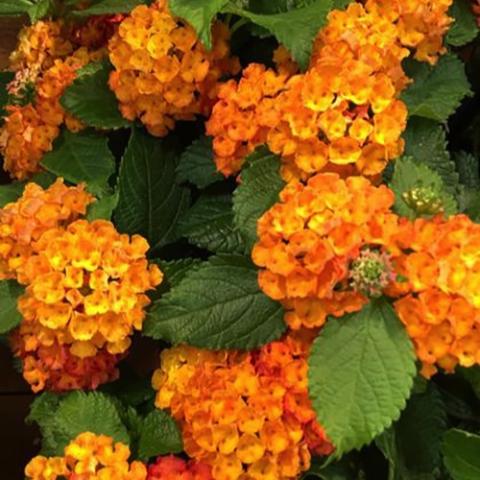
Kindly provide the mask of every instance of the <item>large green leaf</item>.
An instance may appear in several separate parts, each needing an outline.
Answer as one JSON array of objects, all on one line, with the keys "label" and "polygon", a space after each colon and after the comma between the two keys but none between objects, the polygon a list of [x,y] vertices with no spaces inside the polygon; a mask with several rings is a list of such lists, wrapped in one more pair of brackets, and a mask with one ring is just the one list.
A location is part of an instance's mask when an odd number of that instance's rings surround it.
[{"label": "large green leaf", "polygon": [[53,150],[44,156],[41,163],[48,171],[73,183],[85,182],[91,192],[100,197],[109,192],[108,180],[115,171],[115,163],[113,155],[108,147],[108,138],[89,131],[74,134],[65,129],[55,142]]},{"label": "large green leaf", "polygon": [[444,462],[453,480],[478,480],[480,477],[480,436],[464,431],[456,429],[451,429],[445,435],[443,445]]},{"label": "large green leaf", "polygon": [[16,281],[10,280],[0,281],[0,334],[5,334],[20,324],[22,317],[17,308],[17,299],[23,294],[24,290]]},{"label": "large green leaf", "polygon": [[108,85],[108,80],[111,69],[111,65],[106,62],[99,62],[90,65],[79,71],[77,77],[72,84],[66,90],[61,99],[61,104],[68,112],[88,126],[104,129],[113,129],[128,126],[129,122],[123,118],[118,108],[118,102],[115,95],[110,89]]},{"label": "large green leaf", "polygon": [[248,157],[247,163],[242,172],[241,177],[242,181],[234,193],[234,200],[233,207],[235,224],[244,237],[249,247],[253,246],[257,239],[257,221],[274,203],[278,201],[278,196],[285,184],[280,175],[280,158],[268,151],[265,147],[262,147]]},{"label": "large green leaf", "polygon": [[118,191],[114,191],[112,194],[104,196],[103,198],[97,200],[93,203],[89,205],[86,217],[90,222],[97,219],[111,220],[113,212],[118,204],[119,196]]},{"label": "large green leaf", "polygon": [[213,18],[215,17],[228,2],[230,0],[169,0],[169,7],[172,13],[188,21],[195,29],[199,37],[206,47],[210,49],[212,45],[211,32],[211,26]]},{"label": "large green leaf", "polygon": [[177,286],[190,271],[203,263],[200,259],[192,258],[184,258],[172,261],[152,260],[159,266],[164,276],[162,282],[151,296],[156,299],[168,291],[173,287]]},{"label": "large green leaf", "polygon": [[177,231],[178,235],[187,238],[191,244],[201,247],[216,253],[241,253],[245,251],[244,241],[239,231],[234,227],[233,222],[232,200],[230,195],[214,196],[205,196],[200,197],[194,205],[179,221]]},{"label": "large green leaf", "polygon": [[444,127],[435,121],[419,117],[413,117],[409,119],[407,129],[404,135],[405,143],[405,156],[412,157],[417,163],[423,163],[440,175],[444,183],[446,190],[451,194],[456,195],[459,182],[459,177],[454,164],[447,149],[447,142]]},{"label": "large green leaf", "polygon": [[122,231],[132,234],[137,233],[142,235],[148,239],[152,249],[162,246],[174,238],[174,230],[178,220],[188,206],[189,202],[189,192],[187,188],[179,185],[176,181],[175,172],[178,161],[178,155],[175,147],[166,140],[157,139],[147,134],[143,130],[134,129],[121,164],[118,184],[119,192],[119,202],[114,214],[117,226]]},{"label": "large green leaf", "polygon": [[332,0],[316,0],[311,2],[303,8],[299,8],[284,12],[273,14],[259,14],[240,8],[233,2],[228,3],[223,9],[223,12],[235,14],[245,18],[256,24],[269,30],[289,51],[302,68],[306,69],[309,63],[314,39],[320,29],[325,23],[327,15],[332,7]]},{"label": "large green leaf", "polygon": [[452,54],[447,54],[439,59],[438,63],[434,66],[412,61],[408,66],[407,72],[414,81],[402,94],[402,99],[406,103],[410,116],[419,116],[442,122],[447,120],[455,111],[465,96],[471,95],[470,86],[466,76],[463,62]]},{"label": "large green leaf", "polygon": [[[458,207],[455,198],[448,193],[440,176],[426,165],[422,163],[419,163],[408,157],[402,157],[396,160],[395,164],[393,177],[390,186],[395,194],[395,209],[399,214],[413,219],[424,215],[431,216],[441,211],[448,215],[457,213]],[[427,190],[434,196],[434,200],[428,204],[423,205],[407,200],[411,197],[409,194],[416,190],[420,191],[423,189]]]},{"label": "large green leaf", "polygon": [[219,255],[210,259],[187,274],[179,284],[155,303],[149,314],[144,327],[144,334],[153,338],[166,340],[174,344],[185,343],[202,348],[219,349],[223,348],[252,349],[279,338],[286,328],[283,319],[283,309],[280,304],[265,296],[258,286],[257,271],[249,259],[238,255]]},{"label": "large green leaf", "polygon": [[411,480],[429,479],[434,480],[441,464],[441,444],[447,421],[445,409],[441,396],[433,384],[423,393],[412,395],[398,421],[388,430],[383,433],[376,442],[390,462],[389,476],[390,480],[401,480],[405,478]]},{"label": "large green leaf", "polygon": [[202,189],[224,178],[216,169],[213,157],[214,157],[211,137],[203,136],[193,142],[184,152],[181,157],[177,170],[177,178],[179,182],[189,182]]},{"label": "large green leaf", "polygon": [[88,17],[94,15],[99,15],[121,13],[128,13],[137,6],[147,3],[151,1],[139,0],[97,0],[89,7],[85,9],[79,10],[73,12],[74,15],[80,17]]},{"label": "large green leaf", "polygon": [[478,28],[475,16],[472,10],[472,2],[469,0],[454,0],[448,15],[454,18],[454,22],[452,26],[449,30],[446,37],[447,43],[453,46],[461,46],[473,40],[478,35]]},{"label": "large green leaf", "polygon": [[182,436],[178,426],[173,418],[167,412],[160,410],[154,410],[147,415],[143,420],[142,426],[140,431],[140,435],[138,449],[139,456],[143,459],[147,459],[159,455],[163,455],[175,453],[180,453],[183,449],[183,445]]},{"label": "large green leaf", "polygon": [[396,316],[391,306],[382,299],[367,304],[360,312],[347,315],[340,319],[331,318],[315,340],[309,360],[309,383],[310,395],[320,423],[335,446],[337,457],[350,450],[359,448],[368,443],[398,418],[409,396],[416,370],[413,346],[404,328]]}]

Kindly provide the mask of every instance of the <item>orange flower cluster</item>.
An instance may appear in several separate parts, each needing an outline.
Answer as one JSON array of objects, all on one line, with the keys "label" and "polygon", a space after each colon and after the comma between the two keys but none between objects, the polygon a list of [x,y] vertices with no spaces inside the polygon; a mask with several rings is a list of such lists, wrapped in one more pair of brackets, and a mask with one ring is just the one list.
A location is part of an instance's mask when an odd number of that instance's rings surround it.
[{"label": "orange flower cluster", "polygon": [[401,297],[395,304],[395,309],[415,344],[418,357],[423,362],[423,374],[428,377],[435,373],[437,365],[448,371],[452,371],[457,364],[468,368],[480,362],[480,226],[463,215],[458,215],[445,219],[438,217],[430,221],[417,219],[405,233],[404,243],[410,250],[396,259],[399,271],[408,281],[393,285],[389,293]]},{"label": "orange flower cluster", "polygon": [[176,120],[191,120],[198,114],[208,114],[216,97],[218,80],[224,74],[238,71],[238,60],[229,57],[229,32],[225,25],[217,22],[213,28],[213,48],[209,53],[199,40],[193,28],[168,13],[165,1],[158,1],[149,7],[142,5],[133,9],[130,15],[121,22],[117,33],[112,38],[109,44],[110,59],[116,69],[110,76],[110,86],[117,96],[123,116],[129,120],[140,119],[152,135],[165,136],[173,127]]},{"label": "orange flower cluster", "polygon": [[[52,186],[45,190],[34,184],[27,184],[23,197],[0,210],[0,275],[4,278],[14,278],[26,286],[26,293],[18,300],[18,308],[24,319],[13,341],[14,352],[24,360],[26,378],[36,391],[46,387],[61,390],[70,385],[93,385],[116,376],[113,366],[130,345],[133,331],[141,329],[144,316],[144,308],[150,301],[145,292],[156,287],[162,281],[162,274],[156,265],[149,266],[145,255],[149,247],[144,237],[119,234],[111,222],[100,220],[89,222],[79,219],[93,198],[81,187],[66,187],[59,178]],[[107,371],[92,372],[104,365]],[[70,360],[72,356],[79,359],[77,364]]]},{"label": "orange flower cluster", "polygon": [[96,435],[88,431],[79,435],[65,447],[63,457],[50,457],[38,456],[32,459],[25,468],[25,476],[30,480],[128,480],[147,480],[147,470],[144,464],[138,461],[129,462],[130,450],[128,446],[119,442],[114,443],[112,438],[104,435]]},{"label": "orange flower cluster", "polygon": [[180,458],[170,455],[171,456],[158,457],[155,463],[149,466],[147,480],[212,480],[211,469],[208,465],[198,462],[192,460],[186,461]]},{"label": "orange flower cluster", "polygon": [[[252,258],[255,264],[263,268],[259,273],[259,286],[270,297],[283,303],[287,310],[285,320],[292,329],[323,326],[327,315],[341,316],[345,313],[360,310],[368,299],[350,283],[352,262],[359,258],[364,248],[373,248],[389,254],[397,254],[397,239],[402,223],[390,210],[394,200],[394,193],[385,186],[374,187],[365,177],[350,177],[344,180],[334,173],[320,173],[310,178],[305,186],[302,182],[290,182],[280,194],[280,202],[276,204],[259,219],[257,226],[259,240],[253,249]],[[371,280],[382,283],[376,288],[384,289],[392,278],[379,270],[378,277]]]},{"label": "orange flower cluster", "polygon": [[407,111],[404,103],[397,98],[408,81],[400,63],[410,54],[409,47],[416,49],[415,57],[433,63],[443,50],[442,39],[450,23],[447,12],[452,0],[417,2],[407,0],[369,0],[363,5],[357,2],[351,3],[345,11],[335,10],[330,13],[327,26],[318,34],[310,67],[306,73],[289,77],[258,65],[249,65],[239,82],[230,81],[221,87],[218,101],[207,124],[207,133],[213,137],[217,169],[226,175],[238,172],[247,154],[260,144],[266,143],[271,151],[282,156],[284,163],[282,174],[287,181],[293,178],[305,178],[320,171],[339,171],[345,174],[377,175],[384,169],[388,161],[400,155],[404,149],[401,135],[406,126]]},{"label": "orange flower cluster", "polygon": [[315,333],[311,330],[292,333],[280,341],[269,344],[256,351],[248,353],[220,351],[215,352],[182,346],[163,351],[161,355],[161,368],[154,373],[153,386],[157,390],[156,407],[169,409],[182,427],[185,451],[193,458],[212,466],[213,480],[251,480],[268,479],[272,480],[293,479],[309,468],[311,453],[328,455],[334,450],[317,421],[308,396],[307,381],[307,354]]}]

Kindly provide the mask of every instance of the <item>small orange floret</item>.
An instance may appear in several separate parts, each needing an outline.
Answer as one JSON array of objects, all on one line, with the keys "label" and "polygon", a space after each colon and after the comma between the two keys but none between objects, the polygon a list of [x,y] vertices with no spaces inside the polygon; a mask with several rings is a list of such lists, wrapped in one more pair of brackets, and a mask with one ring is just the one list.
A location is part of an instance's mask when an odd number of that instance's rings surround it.
[{"label": "small orange floret", "polygon": [[195,460],[186,461],[180,458],[170,455],[171,456],[158,457],[154,463],[148,467],[148,473],[147,480],[212,480],[211,467],[204,463],[193,461]]}]

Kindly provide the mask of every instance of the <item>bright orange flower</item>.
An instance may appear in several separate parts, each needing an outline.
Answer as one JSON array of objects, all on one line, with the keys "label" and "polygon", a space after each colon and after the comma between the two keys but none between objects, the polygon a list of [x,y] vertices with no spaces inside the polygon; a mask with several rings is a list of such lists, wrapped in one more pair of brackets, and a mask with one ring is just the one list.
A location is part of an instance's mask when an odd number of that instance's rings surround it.
[{"label": "bright orange flower", "polygon": [[200,114],[205,115],[209,113],[217,94],[217,82],[222,75],[238,71],[238,60],[229,57],[229,32],[225,25],[218,23],[213,26],[213,49],[208,52],[199,40],[193,28],[171,15],[168,11],[164,2],[156,2],[150,7],[143,5],[137,7],[120,23],[118,31],[109,42],[109,51],[110,59],[115,68],[110,77],[110,87],[115,93],[120,103],[120,109],[124,117],[130,120],[138,118],[144,123],[152,135],[165,136],[173,127],[176,120],[189,120]]},{"label": "bright orange flower", "polygon": [[161,366],[155,373],[152,382],[157,392],[156,407],[169,409],[182,427],[185,451],[192,457],[211,466],[213,480],[225,480],[268,478],[278,480],[295,478],[309,468],[311,454],[328,455],[334,450],[317,421],[308,396],[307,373],[307,354],[315,334],[314,330],[291,333],[282,340],[269,344],[254,352],[246,353],[220,351],[214,352],[183,346],[162,351]]},{"label": "bright orange flower", "polygon": [[212,480],[211,467],[204,463],[197,462],[192,460],[186,461],[180,458],[170,455],[171,456],[158,457],[155,462],[148,467],[148,473],[147,480]]},{"label": "bright orange flower", "polygon": [[51,457],[37,456],[31,460],[25,469],[25,475],[30,480],[59,480],[63,477],[67,480],[147,480],[147,470],[144,464],[138,461],[129,462],[130,450],[128,446],[119,442],[115,443],[111,437],[104,435],[98,435],[88,432],[79,435],[64,448],[64,457]]}]

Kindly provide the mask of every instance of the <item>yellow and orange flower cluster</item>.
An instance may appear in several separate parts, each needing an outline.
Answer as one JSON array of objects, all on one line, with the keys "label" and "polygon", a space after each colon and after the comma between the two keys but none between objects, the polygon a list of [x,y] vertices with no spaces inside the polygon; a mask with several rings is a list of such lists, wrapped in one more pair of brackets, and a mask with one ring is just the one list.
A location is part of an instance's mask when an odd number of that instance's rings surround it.
[{"label": "yellow and orange flower cluster", "polygon": [[138,461],[129,462],[130,450],[128,446],[119,442],[115,443],[111,437],[86,432],[79,435],[65,447],[63,457],[50,457],[38,456],[32,459],[25,468],[25,474],[28,480],[126,480],[147,480],[147,470],[144,464]]},{"label": "yellow and orange flower cluster", "polygon": [[147,480],[212,480],[211,469],[208,465],[192,460],[186,461],[180,458],[170,455],[171,456],[158,457],[155,463],[149,466]]},{"label": "yellow and orange flower cluster", "polygon": [[213,479],[224,480],[293,479],[309,468],[311,454],[329,454],[334,450],[317,421],[308,396],[307,383],[307,354],[314,336],[313,332],[299,331],[250,353],[220,351],[214,352],[186,346],[176,347],[162,352],[160,369],[155,372],[152,384],[157,391],[156,407],[169,410],[182,427],[185,450],[189,456],[211,466]]},{"label": "yellow and orange flower cluster", "polygon": [[445,219],[438,217],[431,221],[419,219],[405,232],[406,237],[404,241],[410,250],[396,260],[400,274],[409,280],[392,286],[390,294],[402,297],[395,302],[395,309],[415,344],[418,357],[423,362],[423,374],[428,377],[436,372],[436,364],[447,371],[453,371],[456,365],[469,367],[480,363],[480,226],[463,215],[458,215]]},{"label": "yellow and orange flower cluster", "polygon": [[425,2],[369,0],[364,4],[357,2],[351,3],[345,11],[335,10],[330,13],[327,26],[318,34],[310,67],[306,73],[286,77],[284,73],[266,69],[260,65],[249,65],[239,82],[230,81],[221,87],[218,101],[207,124],[207,133],[213,137],[217,169],[227,175],[238,172],[247,154],[260,144],[266,143],[271,151],[282,156],[284,164],[282,174],[285,179],[304,178],[321,171],[339,171],[347,175],[358,174],[372,176],[381,173],[388,161],[403,153],[402,133],[406,127],[407,109],[398,96],[408,81],[400,63],[410,54],[409,48],[415,49],[416,58],[433,63],[443,50],[442,39],[451,21],[447,14],[451,0]]},{"label": "yellow and orange flower cluster", "polygon": [[[162,274],[156,265],[149,266],[145,255],[149,247],[144,237],[119,234],[111,222],[100,220],[90,222],[78,218],[93,199],[82,187],[66,187],[60,179],[45,191],[34,183],[26,186],[24,195],[17,201],[0,210],[0,271],[3,278],[14,278],[27,287],[25,293],[18,301],[18,308],[23,317],[22,323],[14,337],[13,345],[15,352],[25,362],[25,377],[36,391],[46,388],[63,391],[69,385],[95,387],[99,383],[114,377],[116,373],[112,367],[130,345],[133,332],[141,329],[144,316],[144,308],[150,301],[145,292],[156,287],[162,281]],[[93,375],[93,370],[101,365],[108,366],[107,371]],[[78,363],[73,362],[72,356],[78,358]]]},{"label": "yellow and orange flower cluster", "polygon": [[0,132],[0,152],[4,157],[4,168],[14,178],[22,180],[40,170],[40,161],[44,154],[52,149],[53,142],[57,137],[63,124],[70,130],[75,132],[82,128],[82,124],[66,112],[60,104],[60,99],[66,88],[75,80],[77,71],[91,61],[99,60],[105,53],[100,47],[104,47],[109,35],[113,34],[113,23],[107,18],[101,17],[95,22],[90,21],[81,27],[75,28],[67,26],[60,22],[39,22],[22,30],[18,47],[11,57],[11,69],[16,72],[15,80],[9,85],[9,92],[14,97],[22,95],[23,89],[30,85],[34,88],[35,97],[33,101],[24,105],[13,104],[8,106],[4,125]]},{"label": "yellow and orange flower cluster", "polygon": [[110,86],[117,96],[123,116],[129,120],[140,119],[152,135],[165,136],[173,127],[176,120],[191,120],[198,114],[208,114],[216,97],[218,81],[223,74],[234,73],[238,70],[238,61],[229,57],[229,32],[226,26],[217,22],[213,28],[213,49],[208,52],[199,40],[193,28],[169,14],[165,1],[158,1],[151,6],[141,5],[132,10],[131,14],[121,22],[117,33],[112,38],[109,44],[109,55],[115,69],[110,78]]},{"label": "yellow and orange flower cluster", "polygon": [[[391,210],[394,200],[394,193],[385,186],[374,187],[365,177],[350,177],[344,180],[334,173],[320,173],[310,178],[306,184],[291,181],[280,194],[280,200],[259,219],[257,226],[259,240],[253,249],[252,256],[254,263],[263,269],[259,273],[259,286],[270,297],[283,303],[287,310],[285,320],[292,329],[319,327],[323,325],[328,315],[340,316],[345,313],[360,310],[367,299],[358,289],[352,288],[351,275],[351,265],[366,248],[376,249],[387,254],[396,254],[398,249],[397,240],[402,223]],[[387,274],[385,288],[390,279]]]}]

